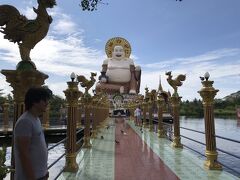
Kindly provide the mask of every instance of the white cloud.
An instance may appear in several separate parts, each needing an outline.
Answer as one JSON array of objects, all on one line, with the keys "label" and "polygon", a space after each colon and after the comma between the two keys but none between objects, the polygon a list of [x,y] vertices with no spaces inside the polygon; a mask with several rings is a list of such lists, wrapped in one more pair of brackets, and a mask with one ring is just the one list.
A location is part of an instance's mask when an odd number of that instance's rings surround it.
[{"label": "white cloud", "polygon": [[213,51],[205,53],[202,55],[191,57],[181,58],[166,60],[159,63],[146,64],[145,69],[148,72],[144,72],[142,78],[142,82],[141,93],[144,93],[144,89],[147,84],[150,88],[158,88],[158,78],[160,74],[162,77],[162,83],[164,90],[168,91],[169,88],[171,92],[173,92],[172,88],[168,84],[166,81],[165,71],[172,70],[173,78],[174,78],[179,74],[186,74],[186,80],[180,88],[179,86],[179,93],[185,101],[187,99],[191,100],[195,98],[201,98],[197,92],[201,89],[201,82],[198,76],[203,76],[204,73],[208,71],[211,75],[210,79],[215,81],[214,87],[220,90],[216,97],[221,98],[234,92],[238,91],[240,86],[240,78],[239,74],[240,64],[240,49],[221,49],[219,50]]}]

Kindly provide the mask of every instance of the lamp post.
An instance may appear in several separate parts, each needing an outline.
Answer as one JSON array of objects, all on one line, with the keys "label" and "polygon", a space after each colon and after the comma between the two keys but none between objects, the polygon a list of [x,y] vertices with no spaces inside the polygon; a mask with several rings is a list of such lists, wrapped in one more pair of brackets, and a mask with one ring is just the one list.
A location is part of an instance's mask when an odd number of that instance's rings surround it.
[{"label": "lamp post", "polygon": [[66,98],[68,106],[68,112],[67,110],[68,115],[67,122],[67,140],[66,157],[66,161],[64,169],[64,171],[71,172],[77,172],[78,170],[78,165],[76,162],[76,116],[77,108],[78,104],[78,100],[81,94],[81,93],[78,88],[78,82],[74,81],[75,77],[75,75],[73,72],[70,77],[71,79],[71,81],[67,82],[68,86],[68,89],[64,91]]},{"label": "lamp post", "polygon": [[214,81],[210,81],[208,80],[210,76],[208,72],[207,71],[202,79],[202,85],[203,85],[202,89],[198,92],[203,99],[204,114],[205,128],[206,148],[206,152],[205,152],[207,159],[204,164],[205,168],[212,170],[220,170],[223,168],[222,167],[217,161],[218,154],[216,150],[216,140],[215,133],[214,114],[214,110],[213,105],[215,96],[219,90],[215,89],[213,86]]}]

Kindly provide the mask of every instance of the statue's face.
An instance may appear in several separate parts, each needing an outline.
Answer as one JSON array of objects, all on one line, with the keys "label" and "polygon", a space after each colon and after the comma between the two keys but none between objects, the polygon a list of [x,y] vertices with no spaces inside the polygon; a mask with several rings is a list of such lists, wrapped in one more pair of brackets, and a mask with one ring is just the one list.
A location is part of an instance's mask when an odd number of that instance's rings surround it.
[{"label": "statue's face", "polygon": [[112,53],[112,57],[119,60],[124,58],[125,56],[124,50],[122,46],[115,46],[113,52]]}]

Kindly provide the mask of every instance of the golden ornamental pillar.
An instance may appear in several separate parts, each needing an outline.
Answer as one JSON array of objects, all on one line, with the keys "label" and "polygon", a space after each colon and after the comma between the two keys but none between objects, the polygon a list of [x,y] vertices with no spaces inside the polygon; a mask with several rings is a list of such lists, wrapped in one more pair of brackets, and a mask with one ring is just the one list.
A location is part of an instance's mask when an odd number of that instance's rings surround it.
[{"label": "golden ornamental pillar", "polygon": [[[64,91],[65,97],[66,95],[67,105],[67,115],[68,113],[67,120],[67,140],[66,157],[66,161],[64,169],[64,171],[69,172],[77,172],[79,167],[78,168],[78,164],[76,162],[76,155],[77,157],[76,148],[76,115],[78,103],[78,99],[79,99],[81,93],[78,88],[78,82],[74,82],[74,79],[76,78],[73,78],[72,82],[67,82],[68,86],[68,89]],[[74,74],[70,75],[73,76],[73,75]]]},{"label": "golden ornamental pillar", "polygon": [[186,79],[186,75],[181,74],[179,75],[175,78],[173,78],[172,73],[171,71],[164,73],[168,76],[167,80],[170,86],[174,89],[174,93],[173,94],[170,98],[170,102],[171,102],[173,118],[174,134],[172,145],[173,147],[177,148],[181,148],[184,146],[181,144],[180,131],[179,115],[179,111],[181,99],[182,97],[179,96],[177,90],[178,92],[178,87],[180,87],[185,79]]},{"label": "golden ornamental pillar", "polygon": [[84,105],[85,111],[84,128],[84,142],[83,147],[86,148],[91,148],[92,144],[91,146],[90,139],[90,114],[92,106],[91,105],[91,95],[87,93],[84,93],[83,98]]},{"label": "golden ornamental pillar", "polygon": [[149,119],[149,129],[150,131],[154,131],[153,120],[153,101],[151,100],[149,100],[148,105]]},{"label": "golden ornamental pillar", "polygon": [[98,103],[96,109],[97,124],[97,134],[101,132],[101,108],[99,102]]},{"label": "golden ornamental pillar", "polygon": [[172,106],[173,118],[174,134],[173,139],[172,146],[176,148],[181,148],[184,146],[181,143],[180,130],[179,115],[179,111],[181,99],[183,97],[179,97],[177,93],[176,93],[170,98],[171,106]]},{"label": "golden ornamental pillar", "polygon": [[84,142],[83,147],[88,148],[92,147],[91,146],[90,139],[90,118],[91,106],[92,98],[90,94],[88,93],[89,89],[93,86],[96,80],[95,79],[96,73],[91,72],[91,76],[89,80],[84,77],[83,75],[77,76],[77,78],[80,83],[80,84],[84,89],[85,87],[85,91],[82,97],[82,100],[84,104],[85,113],[84,126],[85,124],[84,131]]},{"label": "golden ornamental pillar", "polygon": [[164,138],[165,136],[165,132],[163,126],[163,106],[164,100],[162,96],[160,95],[159,95],[157,100],[158,114],[158,128],[159,138]]},{"label": "golden ornamental pillar", "polygon": [[[44,82],[48,77],[49,76],[37,70],[32,66],[32,62],[28,61],[20,61],[17,66],[15,70],[1,70],[1,73],[6,76],[6,80],[10,85],[13,89],[12,91],[14,100],[14,106],[13,127],[13,132],[17,119],[24,113],[25,109],[24,102],[26,92],[27,92],[30,87],[41,87],[44,83]],[[14,159],[14,151],[12,151],[11,156],[11,165],[14,169],[15,166]],[[11,179],[14,179],[14,172],[12,172],[11,175]],[[12,149],[14,149],[14,144],[12,139]]]},{"label": "golden ornamental pillar", "polygon": [[77,127],[78,129],[81,128],[82,124],[81,125],[82,115],[82,104],[79,100],[77,108]]},{"label": "golden ornamental pillar", "polygon": [[215,132],[214,113],[214,108],[213,104],[214,102],[214,98],[219,90],[215,89],[213,86],[214,81],[208,81],[209,75],[209,73],[205,73],[204,77],[202,80],[202,85],[203,85],[202,89],[198,92],[203,99],[204,114],[205,128],[206,149],[205,153],[207,158],[204,164],[205,168],[212,170],[222,170],[222,167],[217,161],[218,154],[216,150],[216,141]]},{"label": "golden ornamental pillar", "polygon": [[4,131],[7,131],[9,126],[9,104],[6,100],[3,105],[3,121]]},{"label": "golden ornamental pillar", "polygon": [[96,113],[97,109],[97,105],[96,107],[97,101],[95,96],[92,102],[92,120],[93,118],[92,125],[92,137],[95,138],[97,137],[97,111]]},{"label": "golden ornamental pillar", "polygon": [[146,124],[146,113],[147,107],[147,103],[145,100],[143,103],[143,125],[145,128]]}]

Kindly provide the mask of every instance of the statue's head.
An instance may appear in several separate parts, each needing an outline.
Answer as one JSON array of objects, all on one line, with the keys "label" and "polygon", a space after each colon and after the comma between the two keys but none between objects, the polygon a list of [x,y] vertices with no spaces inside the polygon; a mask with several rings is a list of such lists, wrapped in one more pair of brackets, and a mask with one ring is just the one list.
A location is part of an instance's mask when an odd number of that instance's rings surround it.
[{"label": "statue's head", "polygon": [[125,57],[125,53],[123,47],[119,45],[118,45],[116,46],[115,46],[112,53],[112,57],[118,60],[120,60],[124,58]]}]

